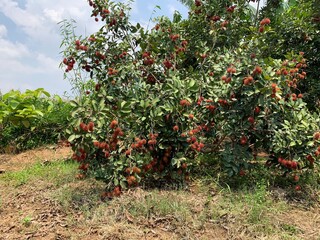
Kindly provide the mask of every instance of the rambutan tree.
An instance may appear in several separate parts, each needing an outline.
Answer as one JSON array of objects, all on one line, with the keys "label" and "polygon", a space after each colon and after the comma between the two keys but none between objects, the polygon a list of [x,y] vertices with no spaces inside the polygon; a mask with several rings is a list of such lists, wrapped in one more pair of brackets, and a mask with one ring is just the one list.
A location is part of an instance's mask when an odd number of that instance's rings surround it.
[{"label": "rambutan tree", "polygon": [[74,151],[74,159],[80,162],[81,177],[88,173],[108,183],[108,196],[118,196],[123,188],[137,185],[143,180],[149,179],[170,181],[188,179],[189,169],[188,165],[195,164],[194,159],[197,154],[203,154],[210,145],[210,151],[214,151],[230,176],[241,173],[250,167],[250,163],[261,150],[271,153],[276,160],[267,163],[284,172],[294,172],[314,166],[319,140],[315,135],[319,128],[319,116],[311,115],[306,108],[303,99],[303,94],[297,94],[297,83],[305,78],[306,61],[302,53],[290,53],[285,60],[261,57],[261,47],[267,44],[266,37],[271,30],[270,19],[264,18],[257,27],[248,14],[247,1],[239,1],[238,5],[228,5],[221,9],[222,1],[216,1],[216,5],[205,1],[197,1],[190,11],[189,18],[183,21],[179,13],[175,13],[172,21],[165,17],[160,17],[152,30],[147,31],[138,24],[134,25],[130,22],[127,5],[110,1],[90,0],[89,4],[92,8],[92,15],[97,22],[101,20],[104,24],[99,31],[85,38],[64,39],[65,46],[63,64],[67,73],[74,71],[87,72],[90,78],[81,99],[73,102],[74,108],[70,127],[67,131]]}]

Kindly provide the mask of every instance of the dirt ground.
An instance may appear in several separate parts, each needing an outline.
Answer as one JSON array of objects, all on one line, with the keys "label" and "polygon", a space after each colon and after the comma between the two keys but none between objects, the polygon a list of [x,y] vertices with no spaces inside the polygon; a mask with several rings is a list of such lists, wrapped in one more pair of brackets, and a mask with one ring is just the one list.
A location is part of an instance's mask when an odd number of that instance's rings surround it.
[{"label": "dirt ground", "polygon": [[50,161],[59,160],[70,157],[71,155],[71,149],[66,147],[59,147],[54,146],[50,147],[46,147],[28,151],[16,155],[12,154],[0,154],[0,171],[4,172],[5,171],[17,171],[22,169],[38,161],[43,162]]},{"label": "dirt ground", "polygon": [[[41,239],[55,240],[66,239],[86,239],[90,240],[107,239],[113,240],[114,239],[164,239],[219,239],[271,239],[254,237],[248,238],[247,231],[250,231],[250,226],[242,226],[238,223],[228,214],[222,217],[220,223],[214,222],[207,222],[188,237],[188,230],[191,230],[186,226],[176,226],[173,224],[174,220],[172,217],[150,219],[147,221],[141,221],[134,219],[129,215],[123,216],[119,219],[108,220],[108,214],[115,214],[116,209],[110,209],[100,215],[98,220],[93,217],[86,218],[83,211],[75,209],[70,212],[53,200],[50,194],[51,189],[55,187],[48,183],[43,183],[39,182],[39,184],[25,185],[17,187],[11,186],[0,186],[0,240]],[[295,226],[295,236],[288,236],[288,238],[279,238],[274,234],[272,239],[300,239],[313,240],[320,239],[320,210],[316,207],[304,209],[300,208],[292,208],[285,212],[273,216],[273,224],[281,224],[288,223],[287,228],[291,226]],[[42,148],[35,150],[29,151],[16,155],[0,155],[0,170],[3,172],[11,172],[18,171],[36,162],[42,162],[66,159],[72,154],[70,148]],[[73,188],[77,188],[81,189],[83,182],[73,182]],[[205,204],[200,195],[198,199],[199,205]],[[137,192],[129,193],[128,194],[138,194]]]}]

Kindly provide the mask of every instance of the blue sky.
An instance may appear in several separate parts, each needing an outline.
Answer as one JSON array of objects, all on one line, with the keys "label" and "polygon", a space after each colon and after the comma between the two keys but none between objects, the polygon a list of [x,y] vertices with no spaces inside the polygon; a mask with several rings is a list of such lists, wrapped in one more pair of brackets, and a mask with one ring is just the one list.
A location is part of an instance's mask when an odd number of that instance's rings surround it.
[{"label": "blue sky", "polygon": [[[70,86],[68,81],[63,79],[63,71],[58,67],[62,57],[59,53],[61,50],[59,46],[62,40],[60,35],[58,22],[64,19],[74,19],[77,23],[77,33],[83,35],[88,35],[96,31],[99,27],[99,23],[95,23],[93,19],[90,18],[91,10],[86,0],[0,0],[0,90],[3,94],[11,89],[18,89],[22,91],[26,89],[34,89],[42,87],[51,93],[63,94],[65,91],[70,92]],[[187,17],[187,9],[176,0],[137,0],[133,3],[131,15],[132,20],[146,26],[156,5],[160,6],[162,10],[156,9],[156,15],[165,15],[171,17],[174,11],[177,10]]]}]

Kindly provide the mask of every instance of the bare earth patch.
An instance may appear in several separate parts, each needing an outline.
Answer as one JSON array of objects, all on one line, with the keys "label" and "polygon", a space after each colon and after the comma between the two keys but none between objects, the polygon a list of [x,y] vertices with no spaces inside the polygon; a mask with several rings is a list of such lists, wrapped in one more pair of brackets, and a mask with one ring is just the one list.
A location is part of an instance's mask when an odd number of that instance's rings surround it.
[{"label": "bare earth patch", "polygon": [[59,160],[67,158],[71,156],[71,149],[67,147],[46,147],[38,149],[37,149],[24,152],[16,155],[10,154],[4,154],[0,155],[0,170],[7,171],[17,171],[22,169],[38,161],[42,162]]},{"label": "bare earth patch", "polygon": [[[112,240],[121,239],[131,240],[150,239],[168,240],[181,239],[216,239],[220,240],[229,239],[298,239],[313,240],[320,239],[320,211],[319,207],[305,208],[290,205],[282,212],[267,213],[261,212],[257,221],[252,224],[248,224],[247,219],[250,215],[246,212],[252,207],[249,203],[243,207],[235,207],[233,202],[226,198],[213,189],[202,190],[196,183],[192,183],[186,191],[165,190],[151,191],[139,188],[127,191],[120,197],[106,203],[99,201],[99,193],[104,189],[103,185],[91,179],[82,181],[70,180],[58,184],[45,178],[15,186],[0,179],[0,240],[41,239],[55,240],[64,239],[88,239],[93,240],[108,239]],[[69,158],[71,154],[70,148],[60,148],[54,149],[43,148],[15,155],[0,155],[0,168],[5,170],[5,174],[9,172],[17,172],[38,162],[52,162]],[[171,208],[166,208],[166,202],[160,199],[166,199]],[[264,223],[264,217],[269,219],[268,223]],[[272,227],[270,231],[265,230],[268,226]]]}]

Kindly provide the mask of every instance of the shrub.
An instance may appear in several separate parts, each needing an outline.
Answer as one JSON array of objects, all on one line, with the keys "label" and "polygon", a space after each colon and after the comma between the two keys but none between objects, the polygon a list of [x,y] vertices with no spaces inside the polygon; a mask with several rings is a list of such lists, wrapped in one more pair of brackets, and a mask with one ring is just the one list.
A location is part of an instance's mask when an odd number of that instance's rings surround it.
[{"label": "shrub", "polygon": [[3,95],[0,101],[0,121],[2,125],[0,133],[0,144],[2,151],[16,152],[37,147],[46,144],[56,143],[60,139],[65,139],[64,132],[68,122],[68,117],[72,108],[69,103],[63,100],[58,96],[50,97],[50,94],[42,89],[37,89],[36,91],[28,90],[24,93],[17,91],[11,91]]}]

